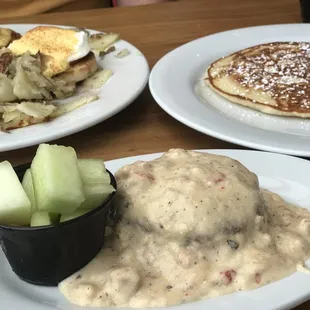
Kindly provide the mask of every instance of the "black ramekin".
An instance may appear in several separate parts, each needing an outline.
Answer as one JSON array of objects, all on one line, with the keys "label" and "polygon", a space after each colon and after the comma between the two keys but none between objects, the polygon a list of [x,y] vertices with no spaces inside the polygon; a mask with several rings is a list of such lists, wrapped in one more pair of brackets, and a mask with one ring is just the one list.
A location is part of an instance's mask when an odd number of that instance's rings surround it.
[{"label": "black ramekin", "polygon": [[[19,278],[27,282],[38,285],[51,286],[56,286],[63,280],[86,265],[96,256],[103,246],[107,219],[112,207],[111,205],[115,192],[113,192],[100,206],[77,218],[52,226],[28,227],[19,227],[0,225],[0,244],[13,271],[17,274]],[[13,168],[21,180],[25,172],[30,166],[30,164],[26,164]],[[111,185],[116,189],[116,180],[110,171]]]}]

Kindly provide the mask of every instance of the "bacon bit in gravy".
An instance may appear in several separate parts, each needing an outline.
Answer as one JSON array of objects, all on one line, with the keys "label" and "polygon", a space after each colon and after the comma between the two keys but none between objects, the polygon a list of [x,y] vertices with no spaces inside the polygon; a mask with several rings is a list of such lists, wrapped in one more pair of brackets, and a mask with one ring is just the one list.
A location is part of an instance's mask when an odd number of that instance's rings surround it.
[{"label": "bacon bit in gravy", "polygon": [[226,284],[230,284],[235,277],[236,275],[236,271],[234,270],[228,270],[224,272],[219,272],[221,273],[219,274],[224,276],[224,283]]},{"label": "bacon bit in gravy", "polygon": [[146,178],[150,180],[151,181],[155,181],[155,178],[151,175],[150,174],[136,173],[136,175],[142,178]]},{"label": "bacon bit in gravy", "polygon": [[215,179],[214,182],[215,184],[216,182],[216,184],[224,181],[224,178],[220,177],[222,178]]}]

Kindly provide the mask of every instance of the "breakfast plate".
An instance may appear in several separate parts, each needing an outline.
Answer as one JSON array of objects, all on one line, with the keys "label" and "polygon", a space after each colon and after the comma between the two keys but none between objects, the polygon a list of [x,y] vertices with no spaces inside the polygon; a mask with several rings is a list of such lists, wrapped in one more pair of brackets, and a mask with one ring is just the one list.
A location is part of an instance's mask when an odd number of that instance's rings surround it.
[{"label": "breakfast plate", "polygon": [[[77,132],[83,130],[107,119],[119,112],[131,103],[142,91],[147,83],[149,74],[149,69],[147,61],[141,52],[133,45],[123,40],[119,40],[114,45],[116,50],[104,56],[104,58],[99,60],[100,65],[104,68],[110,69],[113,73],[112,77],[98,90],[92,90],[92,95],[98,95],[99,99],[89,103],[71,112],[54,119],[51,121],[13,130],[9,133],[3,132],[0,133],[0,151],[4,151],[17,149],[57,139]],[[40,25],[32,24],[8,24],[0,26],[11,29],[22,34],[31,29]],[[128,49],[129,55],[122,58],[114,57],[121,51]],[[91,34],[97,31],[90,30]],[[132,72],[134,72],[134,78],[132,78]],[[65,28],[65,26],[59,26]]]},{"label": "breakfast plate", "polygon": [[264,114],[246,107],[235,104],[220,96],[207,87],[202,90],[199,86],[205,71],[211,63],[223,57],[245,48],[269,42],[285,42],[289,41],[308,42],[310,26],[306,24],[286,24],[280,25],[262,26],[232,30],[207,36],[188,43],[170,52],[157,63],[151,72],[149,84],[152,95],[159,105],[170,115],[184,124],[198,131],[223,140],[248,147],[269,151],[300,156],[310,156],[310,119],[287,117]]},{"label": "breakfast plate", "polygon": [[[258,175],[261,187],[266,188],[280,195],[288,201],[310,210],[310,181],[308,177],[310,170],[310,163],[306,160],[279,154],[254,151],[232,150],[203,150],[203,151],[221,155],[225,155],[238,160],[252,171]],[[251,309],[256,310],[271,310],[290,309],[310,299],[310,275],[302,272],[296,272],[290,276],[278,281],[251,291],[246,291],[177,306],[174,307],[181,310],[202,309],[223,310],[232,308],[243,310]],[[37,310],[60,309],[65,310],[88,309],[94,308],[82,308],[69,304],[56,288],[34,286],[19,280],[11,270],[2,251],[0,257],[0,308],[12,310],[22,309],[27,310]],[[151,160],[160,156],[162,154],[152,154],[113,160],[106,163],[106,167],[113,173],[123,166],[139,160]]]}]

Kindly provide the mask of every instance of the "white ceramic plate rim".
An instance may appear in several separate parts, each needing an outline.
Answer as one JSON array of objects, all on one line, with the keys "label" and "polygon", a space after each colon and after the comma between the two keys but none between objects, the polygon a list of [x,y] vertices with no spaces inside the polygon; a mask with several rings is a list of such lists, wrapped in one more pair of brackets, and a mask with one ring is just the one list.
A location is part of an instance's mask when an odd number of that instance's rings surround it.
[{"label": "white ceramic plate rim", "polygon": [[[274,191],[281,195],[286,199],[309,209],[310,211],[310,179],[307,177],[310,172],[310,162],[305,160],[285,155],[254,151],[232,150],[198,150],[200,151],[229,156],[238,160],[251,170],[258,174],[261,186]],[[290,309],[310,299],[310,275],[299,273],[294,273],[293,275],[276,282],[252,291],[236,293],[216,298],[172,307],[181,310],[207,309],[218,310],[229,310],[233,309],[246,310],[279,310]],[[0,250],[0,308],[10,310],[46,310],[51,309],[73,310],[84,309],[90,310],[95,308],[82,308],[71,305],[62,297],[56,288],[39,288],[35,286],[24,283],[17,278],[10,269],[4,258],[3,254]],[[106,162],[106,167],[114,173],[118,169],[123,166],[134,162],[138,160],[151,160],[160,156],[162,153],[145,155],[118,159]],[[159,308],[164,310],[169,308]],[[108,310],[114,308],[105,308]]]},{"label": "white ceramic plate rim", "polygon": [[[7,151],[22,148],[57,139],[78,132],[95,125],[111,117],[125,108],[136,99],[143,90],[147,84],[149,75],[149,67],[146,59],[141,51],[127,41],[121,40],[115,44],[118,53],[122,48],[129,48],[130,55],[122,59],[118,59],[114,57],[116,52],[104,58],[103,65],[107,68],[113,67],[114,74],[110,80],[98,91],[93,91],[93,93],[99,93],[99,99],[52,121],[23,128],[13,130],[8,134],[0,132],[0,151]],[[34,27],[42,25],[43,24],[2,24],[0,27],[7,27],[22,33]],[[56,25],[50,25],[60,27],[67,28],[70,26]],[[87,29],[94,33],[98,31]],[[134,79],[131,73],[134,72]]]},{"label": "white ceramic plate rim", "polygon": [[[301,156],[310,156],[310,136],[302,136],[264,130],[250,126],[229,118],[209,106],[202,104],[193,90],[195,85],[211,61],[208,57],[208,48],[216,51],[218,57],[213,57],[213,61],[230,53],[246,47],[266,42],[283,40],[310,41],[309,31],[310,26],[306,24],[282,24],[235,29],[214,34],[195,40],[181,46],[170,52],[157,62],[151,72],[149,82],[150,90],[154,98],[163,110],[182,123],[196,130],[222,140],[248,147],[262,150]],[[228,45],[230,50],[223,53],[221,48],[217,48],[214,42],[221,42]],[[251,36],[251,43],[247,42]]]}]

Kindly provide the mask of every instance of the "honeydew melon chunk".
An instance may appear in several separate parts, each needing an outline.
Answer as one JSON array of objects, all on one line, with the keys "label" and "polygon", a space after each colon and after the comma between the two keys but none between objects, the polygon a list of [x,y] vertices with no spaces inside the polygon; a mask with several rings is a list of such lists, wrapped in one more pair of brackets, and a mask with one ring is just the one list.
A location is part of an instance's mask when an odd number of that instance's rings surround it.
[{"label": "honeydew melon chunk", "polygon": [[77,210],[70,214],[62,214],[60,218],[60,222],[62,222],[60,223],[68,221],[81,216],[85,214],[90,211],[89,209],[85,210],[86,209],[80,209],[78,210]]},{"label": "honeydew melon chunk", "polygon": [[31,205],[30,201],[21,184],[11,164],[7,161],[0,162],[0,224],[8,225],[21,226],[30,224],[31,214]]},{"label": "honeydew melon chunk", "polygon": [[31,221],[30,225],[31,227],[44,226],[56,224],[58,221],[60,216],[58,214],[50,213],[43,211],[39,211],[32,214]]},{"label": "honeydew melon chunk", "polygon": [[106,170],[104,162],[100,159],[78,159],[78,165],[83,185],[97,183],[105,183],[110,184],[110,176]]},{"label": "honeydew melon chunk", "polygon": [[80,205],[79,209],[92,209],[97,207],[101,205],[104,201],[111,193],[115,191],[114,187],[111,185],[106,183],[103,183],[99,184],[88,184],[83,186],[85,198],[85,201]]},{"label": "honeydew melon chunk", "polygon": [[84,196],[81,178],[77,164],[77,157],[75,151],[72,147],[68,147],[55,145],[41,144],[38,148],[31,166],[31,170],[35,192],[38,211],[45,211],[50,213],[67,214],[73,213],[85,199]]},{"label": "honeydew melon chunk", "polygon": [[31,211],[33,214],[36,210],[37,209],[33,183],[31,171],[30,169],[27,169],[23,177],[22,184],[23,187],[25,192],[26,192],[28,198],[29,198],[31,205]]}]

